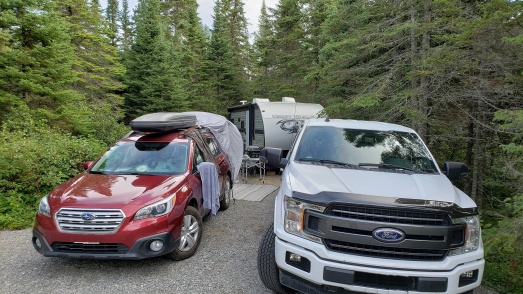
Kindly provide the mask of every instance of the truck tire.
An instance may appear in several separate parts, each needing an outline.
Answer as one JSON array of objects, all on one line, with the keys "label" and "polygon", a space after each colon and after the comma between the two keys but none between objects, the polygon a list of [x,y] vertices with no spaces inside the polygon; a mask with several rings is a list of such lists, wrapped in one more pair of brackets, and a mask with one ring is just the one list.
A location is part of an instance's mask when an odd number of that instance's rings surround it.
[{"label": "truck tire", "polygon": [[232,194],[231,184],[230,181],[230,177],[227,175],[225,179],[224,186],[224,192],[220,201],[220,210],[226,210],[229,208],[231,200]]},{"label": "truck tire", "polygon": [[181,231],[180,236],[180,243],[178,247],[172,252],[167,255],[168,258],[172,259],[177,261],[186,259],[194,255],[198,248],[201,241],[203,230],[202,222],[202,218],[200,214],[197,209],[191,206],[188,206],[185,211],[183,219]]},{"label": "truck tire", "polygon": [[269,289],[277,293],[285,294],[290,293],[296,293],[289,288],[288,288],[280,284],[279,277],[279,270],[275,261],[275,241],[274,226],[272,223],[271,225],[263,236],[259,246],[257,264],[259,276],[263,284]]}]

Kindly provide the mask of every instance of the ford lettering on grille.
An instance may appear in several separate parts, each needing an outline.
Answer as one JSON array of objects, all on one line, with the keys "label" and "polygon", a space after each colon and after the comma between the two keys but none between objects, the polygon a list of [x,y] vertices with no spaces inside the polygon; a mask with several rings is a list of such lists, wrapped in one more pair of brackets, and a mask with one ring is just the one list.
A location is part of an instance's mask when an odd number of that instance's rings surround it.
[{"label": "ford lettering on grille", "polygon": [[405,238],[405,233],[399,230],[391,228],[382,228],[374,230],[372,234],[375,239],[382,242],[392,243],[399,242],[403,241]]}]

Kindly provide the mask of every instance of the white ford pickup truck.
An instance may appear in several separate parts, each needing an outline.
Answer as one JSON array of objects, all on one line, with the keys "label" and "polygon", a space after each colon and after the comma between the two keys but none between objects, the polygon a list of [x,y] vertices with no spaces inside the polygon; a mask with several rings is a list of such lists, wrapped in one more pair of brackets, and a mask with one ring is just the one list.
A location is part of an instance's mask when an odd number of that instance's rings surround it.
[{"label": "white ford pickup truck", "polygon": [[258,267],[260,278],[266,287],[278,293],[300,292],[305,293],[450,293],[470,293],[481,284],[484,267],[484,256],[477,206],[469,197],[450,182],[467,174],[468,168],[462,163],[446,162],[441,171],[425,144],[412,129],[388,123],[347,120],[311,119],[304,124],[287,156],[282,159],[282,150],[267,147],[265,153],[270,165],[283,168],[281,187],[275,201],[274,222],[262,239],[258,254]]}]

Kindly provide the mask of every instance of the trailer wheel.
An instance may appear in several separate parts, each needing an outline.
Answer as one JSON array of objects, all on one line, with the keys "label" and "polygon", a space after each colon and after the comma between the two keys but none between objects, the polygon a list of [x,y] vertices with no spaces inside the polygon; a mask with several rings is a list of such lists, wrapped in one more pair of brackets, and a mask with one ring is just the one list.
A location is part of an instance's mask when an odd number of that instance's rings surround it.
[{"label": "trailer wheel", "polygon": [[275,241],[274,226],[272,223],[266,232],[263,237],[260,243],[258,253],[257,264],[259,276],[263,284],[269,289],[277,293],[285,294],[290,293],[296,293],[289,288],[288,288],[280,284],[279,277],[279,270],[275,261]]},{"label": "trailer wheel", "polygon": [[202,236],[202,229],[203,229],[201,216],[197,209],[191,206],[188,206],[185,211],[183,219],[180,237],[180,243],[178,247],[172,252],[167,255],[168,258],[175,260],[183,260],[188,258],[194,255],[199,246]]},{"label": "trailer wheel", "polygon": [[230,180],[230,177],[227,175],[225,179],[224,186],[224,192],[222,196],[223,197],[220,201],[220,210],[226,210],[229,208],[232,196],[232,192]]}]

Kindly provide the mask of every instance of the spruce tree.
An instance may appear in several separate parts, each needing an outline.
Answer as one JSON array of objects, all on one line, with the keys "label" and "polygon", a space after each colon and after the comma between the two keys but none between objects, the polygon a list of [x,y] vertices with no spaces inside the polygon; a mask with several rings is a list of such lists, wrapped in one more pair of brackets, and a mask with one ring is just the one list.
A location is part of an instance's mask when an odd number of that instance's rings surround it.
[{"label": "spruce tree", "polygon": [[126,66],[127,70],[125,80],[128,88],[125,94],[126,118],[130,120],[144,113],[155,111],[183,111],[188,110],[187,95],[184,90],[185,86],[185,80],[177,74],[179,70],[179,59],[168,36],[168,30],[165,24],[165,20],[161,15],[161,6],[159,0],[143,0],[138,3],[134,16],[135,30],[135,40],[126,56]]},{"label": "spruce tree", "polygon": [[82,95],[82,102],[69,111],[73,117],[82,114],[88,117],[75,131],[80,134],[91,134],[97,137],[100,133],[97,124],[103,120],[113,120],[105,123],[114,124],[123,116],[122,110],[123,100],[121,93],[125,86],[120,81],[124,72],[124,68],[118,57],[117,48],[109,43],[113,32],[107,29],[107,24],[104,19],[102,10],[95,0],[89,4],[83,0],[57,0],[59,4],[58,10],[68,24],[72,44],[75,50],[75,60],[73,68],[78,78],[71,88]]},{"label": "spruce tree", "polygon": [[118,18],[121,25],[121,34],[119,42],[119,50],[121,54],[125,59],[125,54],[130,48],[133,38],[133,26],[131,17],[129,9],[128,0],[122,0],[122,10],[118,13]]},{"label": "spruce tree", "polygon": [[207,45],[197,10],[198,6],[196,0],[170,0],[164,2],[163,12],[166,16],[171,37],[180,61],[180,70],[179,75],[187,81],[185,90],[190,98],[190,109],[199,110],[204,110],[209,103],[209,83],[205,79],[202,67],[206,56],[206,51]]},{"label": "spruce tree", "polygon": [[231,43],[233,56],[234,65],[237,70],[237,76],[236,78],[241,85],[242,90],[241,95],[243,97],[247,97],[251,95],[248,92],[248,85],[250,78],[251,65],[250,61],[251,47],[249,41],[249,36],[247,20],[245,17],[244,4],[243,0],[224,0],[223,5],[224,13],[226,17],[227,29]]},{"label": "spruce tree", "polygon": [[275,18],[274,25],[275,35],[273,56],[275,63],[273,70],[274,72],[273,87],[271,91],[271,96],[277,98],[288,96],[294,97],[300,100],[306,95],[306,87],[304,79],[307,73],[308,64],[312,61],[306,59],[304,42],[305,34],[303,26],[304,16],[302,13],[299,0],[282,0],[274,12]]},{"label": "spruce tree", "polygon": [[113,46],[117,46],[118,32],[119,28],[118,23],[118,0],[107,0],[106,17],[107,23],[108,21],[109,33],[109,37],[111,41],[111,45]]},{"label": "spruce tree", "polygon": [[312,95],[308,95],[309,100],[315,100],[314,95],[317,91],[320,85],[321,76],[322,74],[320,70],[319,53],[324,46],[326,42],[322,33],[322,29],[328,16],[334,9],[334,0],[302,0],[303,6],[305,34],[304,42],[305,50],[305,55],[304,57],[308,64],[305,80],[307,89],[307,93],[312,93]]},{"label": "spruce tree", "polygon": [[255,34],[254,38],[252,59],[253,57],[252,78],[251,87],[255,97],[270,97],[270,91],[272,82],[271,79],[272,73],[271,69],[274,67],[275,63],[273,58],[274,54],[273,50],[274,34],[272,23],[266,7],[265,1],[263,1],[258,24],[258,30]]},{"label": "spruce tree", "polygon": [[227,20],[224,7],[224,1],[220,0],[215,2],[214,11],[214,18],[212,34],[208,53],[205,65],[205,72],[211,84],[211,96],[214,101],[213,107],[215,112],[225,114],[227,107],[234,105],[244,98],[242,95],[242,86],[241,82],[238,78],[238,69],[235,65],[233,51],[230,38],[227,29]]},{"label": "spruce tree", "polygon": [[73,109],[82,98],[78,93],[69,89],[70,85],[77,79],[76,74],[72,69],[75,59],[67,24],[56,12],[55,2],[35,0],[25,1],[0,1],[0,106],[2,110],[0,114],[0,123],[30,114],[36,120],[44,119],[50,126],[71,130],[81,124],[77,116],[69,116],[68,109]]}]

